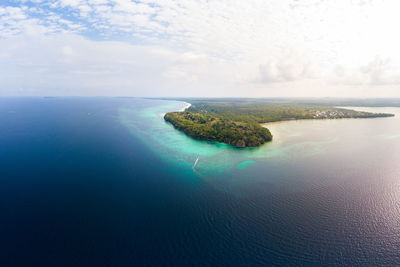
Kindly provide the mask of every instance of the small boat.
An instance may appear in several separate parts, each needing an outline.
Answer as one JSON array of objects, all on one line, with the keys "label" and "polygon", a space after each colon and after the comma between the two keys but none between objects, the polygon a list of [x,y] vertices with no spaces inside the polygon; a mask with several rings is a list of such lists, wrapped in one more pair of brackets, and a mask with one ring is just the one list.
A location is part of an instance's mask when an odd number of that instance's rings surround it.
[{"label": "small boat", "polygon": [[196,166],[199,160],[199,156],[198,156],[195,162],[192,167],[193,170]]}]

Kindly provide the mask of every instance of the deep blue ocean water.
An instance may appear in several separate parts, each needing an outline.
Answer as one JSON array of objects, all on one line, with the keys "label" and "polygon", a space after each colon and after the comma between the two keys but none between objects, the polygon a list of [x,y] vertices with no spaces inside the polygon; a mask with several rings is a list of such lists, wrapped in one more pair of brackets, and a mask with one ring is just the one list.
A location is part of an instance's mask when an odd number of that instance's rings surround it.
[{"label": "deep blue ocean water", "polygon": [[[184,108],[185,102],[124,98],[1,98],[0,106],[0,266],[258,266],[272,265],[323,266],[331,265],[366,266],[400,266],[400,180],[398,162],[400,158],[398,120],[352,120],[296,123],[270,126],[276,137],[275,142],[257,150],[238,150],[219,144],[195,141],[175,130],[161,119],[163,112]],[[192,167],[197,157],[198,164]]]}]

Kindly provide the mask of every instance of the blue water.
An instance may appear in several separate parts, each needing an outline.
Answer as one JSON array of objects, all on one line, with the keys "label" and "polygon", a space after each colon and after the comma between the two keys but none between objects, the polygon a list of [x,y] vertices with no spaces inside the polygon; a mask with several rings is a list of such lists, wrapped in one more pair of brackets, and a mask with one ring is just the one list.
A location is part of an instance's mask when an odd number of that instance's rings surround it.
[{"label": "blue water", "polygon": [[[400,169],[399,117],[368,120],[305,121],[269,125],[275,141],[255,149],[235,149],[225,145],[194,140],[177,131],[162,119],[162,113],[185,108],[187,104],[182,102],[125,98],[1,98],[0,103],[0,266],[206,266],[309,265],[391,266],[400,264]],[[390,109],[397,114],[400,110]]]}]

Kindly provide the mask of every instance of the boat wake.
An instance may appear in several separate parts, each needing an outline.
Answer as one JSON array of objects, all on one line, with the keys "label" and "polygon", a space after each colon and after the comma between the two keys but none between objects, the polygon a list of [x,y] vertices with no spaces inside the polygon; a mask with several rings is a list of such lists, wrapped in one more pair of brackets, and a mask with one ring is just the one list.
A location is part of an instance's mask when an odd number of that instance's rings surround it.
[{"label": "boat wake", "polygon": [[198,156],[192,167],[193,170],[195,170],[195,168],[199,160],[199,156]]}]

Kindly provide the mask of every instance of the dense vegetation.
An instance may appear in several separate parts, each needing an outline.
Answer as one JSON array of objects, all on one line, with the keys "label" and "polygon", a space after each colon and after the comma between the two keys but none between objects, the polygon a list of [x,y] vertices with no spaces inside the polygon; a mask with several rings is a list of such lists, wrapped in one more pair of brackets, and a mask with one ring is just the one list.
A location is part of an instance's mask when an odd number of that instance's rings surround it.
[{"label": "dense vegetation", "polygon": [[311,106],[288,104],[281,104],[247,103],[249,102],[241,103],[219,102],[215,103],[209,102],[196,102],[187,110],[194,113],[199,113],[214,114],[235,121],[242,121],[246,122],[250,120],[260,123],[274,122],[277,121],[303,119],[327,119],[350,118],[368,118],[394,116],[392,114],[376,113],[357,111],[341,108],[321,106]]},{"label": "dense vegetation", "polygon": [[196,113],[186,111],[184,112],[175,112],[167,113],[164,118],[178,129],[195,138],[203,140],[209,140],[216,141],[239,147],[253,147],[258,146],[268,141],[272,140],[272,136],[268,129],[262,127],[257,123],[252,121],[244,122],[235,121],[210,114]]},{"label": "dense vegetation", "polygon": [[310,119],[328,119],[351,118],[368,118],[393,116],[393,114],[375,113],[364,112],[326,106],[307,105],[296,103],[257,100],[239,99],[225,100],[227,99],[195,100],[185,100],[191,102],[192,106],[184,112],[177,112],[167,113],[164,118],[176,128],[197,139],[216,141],[239,147],[251,147],[258,146],[268,141],[272,141],[272,136],[268,129],[259,125],[262,123],[273,122],[287,120]]}]

